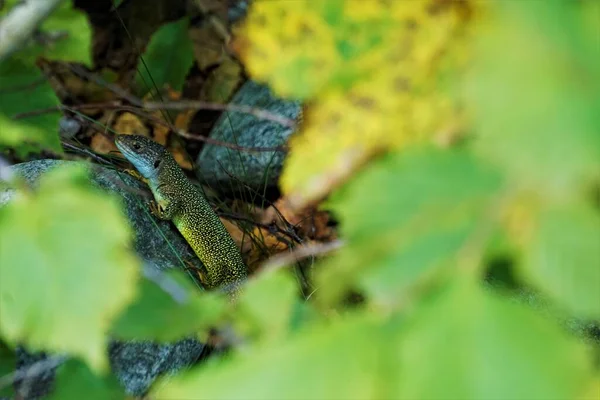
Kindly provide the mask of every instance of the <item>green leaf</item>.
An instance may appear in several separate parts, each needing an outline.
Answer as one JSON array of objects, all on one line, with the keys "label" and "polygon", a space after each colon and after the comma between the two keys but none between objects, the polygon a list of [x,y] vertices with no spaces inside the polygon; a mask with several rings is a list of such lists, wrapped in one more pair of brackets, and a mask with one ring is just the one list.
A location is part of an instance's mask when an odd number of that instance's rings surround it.
[{"label": "green leaf", "polygon": [[314,327],[295,336],[292,340],[280,345],[260,346],[249,351],[204,366],[165,380],[155,385],[151,397],[161,399],[236,399],[263,398],[267,399],[384,398],[380,394],[382,381],[379,375],[381,371],[379,360],[380,354],[373,346],[377,346],[379,336],[372,323],[364,315],[360,317],[347,318],[330,325]]},{"label": "green leaf", "polygon": [[75,8],[72,1],[64,1],[62,5],[54,11],[48,19],[43,23],[41,28],[43,32],[66,32],[66,37],[58,40],[45,48],[37,55],[65,62],[77,62],[92,66],[92,31],[86,13]]},{"label": "green leaf", "polygon": [[91,28],[85,13],[75,9],[70,1],[64,1],[40,27],[41,34],[64,34],[58,39],[44,46],[32,40],[21,50],[14,54],[7,60],[0,62],[0,130],[0,149],[4,146],[14,147],[21,155],[45,149],[60,153],[62,152],[58,132],[59,113],[48,113],[17,120],[11,118],[16,114],[56,107],[60,102],[51,87],[35,64],[38,57],[77,62],[91,66]]},{"label": "green leaf", "polygon": [[[71,0],[62,2],[39,27],[39,34],[46,38],[45,42],[35,39],[28,41],[24,47],[12,56],[25,60],[27,64],[34,68],[36,58],[43,57],[68,62],[77,62],[91,66],[91,47],[92,31],[85,12],[75,8]],[[18,0],[8,0],[6,5],[0,11],[0,17],[11,12],[12,6],[18,4]]]},{"label": "green leaf", "polygon": [[57,373],[54,391],[50,394],[49,399],[64,400],[75,400],[82,399],[99,400],[110,399],[112,400],[125,399],[125,395],[114,375],[104,377],[96,375],[83,363],[77,360],[72,359],[60,366]]},{"label": "green leaf", "polygon": [[318,278],[321,288],[318,297],[328,301],[338,299],[348,287],[358,286],[366,291],[374,302],[381,304],[392,304],[407,295],[407,289],[451,262],[453,257],[477,231],[481,224],[490,223],[484,214],[499,185],[498,177],[465,152],[452,152],[429,149],[410,149],[402,154],[393,154],[370,166],[334,195],[329,205],[341,222],[341,234],[349,242],[339,253],[331,257],[321,268]]},{"label": "green leaf", "polygon": [[239,304],[236,310],[236,322],[240,330],[257,336],[262,335],[270,340],[281,337],[291,329],[292,312],[296,303],[297,295],[296,283],[290,275],[284,271],[278,271],[262,273],[247,283],[238,300]]},{"label": "green leaf", "polygon": [[[481,155],[501,166],[515,184],[526,190],[538,192],[548,201],[552,199],[577,196],[581,183],[597,177],[600,166],[600,71],[597,28],[593,35],[585,34],[579,9],[580,2],[549,1],[545,2],[528,1],[522,2],[504,1],[493,3],[494,19],[488,28],[478,34],[478,52],[468,86],[469,101],[474,111],[475,128],[478,136],[474,144]],[[499,51],[501,47],[512,51]]]},{"label": "green leaf", "polygon": [[[268,82],[278,95],[302,99],[309,99],[337,89],[345,90],[355,84],[392,69],[399,72],[404,78],[411,79],[423,73],[422,69],[432,70],[432,64],[439,62],[441,53],[455,37],[455,29],[462,23],[453,5],[438,8],[435,12],[430,12],[431,3],[423,2],[370,0],[368,4],[354,0],[334,0],[324,1],[299,0],[295,1],[265,1],[253,3],[236,36],[236,47],[249,75],[257,81]],[[408,28],[409,24],[419,25],[417,29]]]},{"label": "green leaf", "polygon": [[600,212],[585,205],[570,205],[541,211],[530,240],[523,246],[524,258],[522,268],[523,274],[535,284],[559,301],[579,317],[600,319]]},{"label": "green leaf", "polygon": [[10,344],[21,342],[34,350],[41,349],[56,352],[65,352],[84,358],[92,368],[98,370],[106,366],[106,334],[112,320],[134,297],[138,272],[137,260],[128,247],[133,236],[117,199],[92,188],[81,166],[59,168],[51,171],[40,180],[39,189],[34,193],[23,189],[16,192],[14,199],[0,209],[0,274],[2,281],[0,288],[0,333]]},{"label": "green leaf", "polygon": [[158,286],[155,282],[145,279],[141,282],[139,296],[120,316],[115,322],[111,330],[112,334],[120,339],[152,340],[168,342],[177,340],[189,335],[193,335],[214,325],[223,315],[227,306],[227,299],[212,293],[198,293],[188,279],[174,272],[158,275],[156,279],[162,281],[163,288]]},{"label": "green leaf", "polygon": [[582,390],[591,377],[590,361],[586,356],[583,346],[566,336],[556,324],[540,316],[530,309],[487,292],[474,284],[462,282],[451,286],[420,308],[407,326],[405,336],[398,338],[397,346],[401,367],[398,371],[397,391],[390,398],[431,399],[560,399],[575,398]]},{"label": "green leaf", "polygon": [[320,324],[305,329],[285,342],[268,342],[160,382],[151,394],[155,398],[231,399],[254,398],[285,399],[360,398],[448,398],[475,399],[574,398],[591,384],[591,363],[582,345],[573,341],[553,322],[518,304],[495,296],[470,282],[455,283],[427,298],[409,319],[394,315],[388,319],[374,318],[364,311],[354,315],[343,315],[326,325]]},{"label": "green leaf", "polygon": [[15,147],[19,153],[24,155],[29,152],[47,149],[57,152],[62,152],[58,131],[59,113],[48,113],[13,121],[13,116],[19,113],[55,107],[60,103],[52,88],[34,64],[17,54],[10,59],[0,63],[0,119],[0,148],[7,146]]},{"label": "green leaf", "polygon": [[[0,378],[5,377],[15,371],[17,366],[16,361],[16,357],[14,351],[6,346],[7,345],[0,340]],[[5,387],[0,387],[0,397],[6,397],[10,398],[14,395],[14,391],[12,385],[9,385]]]},{"label": "green leaf", "polygon": [[159,29],[152,37],[137,66],[136,84],[142,96],[153,89],[161,90],[168,83],[172,88],[179,91],[182,89],[186,76],[194,61],[193,48],[192,42],[188,34],[189,18],[184,18],[178,21],[166,24]]}]

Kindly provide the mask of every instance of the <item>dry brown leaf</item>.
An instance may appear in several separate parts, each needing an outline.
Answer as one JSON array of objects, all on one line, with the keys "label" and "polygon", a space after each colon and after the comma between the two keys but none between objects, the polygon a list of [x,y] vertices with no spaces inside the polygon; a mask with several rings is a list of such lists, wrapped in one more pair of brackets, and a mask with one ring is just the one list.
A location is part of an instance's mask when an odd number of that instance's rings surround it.
[{"label": "dry brown leaf", "polygon": [[[91,138],[90,148],[97,153],[102,154],[108,154],[112,152],[118,152],[118,151],[113,141],[107,131],[103,132],[99,131],[96,126],[91,125],[87,127],[85,135]],[[114,111],[107,111],[96,121],[99,126],[111,126],[115,118],[116,114]]]},{"label": "dry brown leaf", "polygon": [[175,160],[180,166],[182,168],[186,170],[193,170],[194,165],[191,161],[189,156],[185,150],[180,143],[180,141],[175,141],[169,149]]},{"label": "dry brown leaf", "polygon": [[181,92],[173,89],[169,86],[167,86],[166,89],[166,93],[169,100],[172,101],[180,100],[181,98]]},{"label": "dry brown leaf", "polygon": [[170,130],[167,126],[160,124],[153,124],[153,140],[164,146],[166,146],[167,143]]},{"label": "dry brown leaf", "polygon": [[149,137],[149,131],[148,129],[139,118],[139,117],[133,114],[128,112],[124,112],[118,116],[113,129],[117,131],[120,134],[133,134],[145,136]]},{"label": "dry brown leaf", "polygon": [[176,128],[182,130],[187,131],[190,123],[197,111],[198,110],[186,110],[184,111],[179,113],[176,118],[174,124]]},{"label": "dry brown leaf", "polygon": [[232,237],[240,250],[243,254],[247,253],[251,250],[252,246],[251,242],[248,238],[248,234],[243,231],[238,225],[220,216],[220,218],[225,227]]},{"label": "dry brown leaf", "polygon": [[250,272],[255,271],[262,263],[273,255],[287,250],[289,246],[286,241],[282,240],[282,237],[272,233],[263,227],[258,227],[257,225],[251,233],[249,238],[245,239],[251,243],[251,250],[247,256],[247,264]]},{"label": "dry brown leaf", "polygon": [[102,154],[108,154],[111,152],[118,152],[118,150],[114,144],[113,140],[108,138],[107,135],[100,133],[96,133],[92,138],[90,145],[90,147],[95,153]]},{"label": "dry brown leaf", "polygon": [[235,223],[222,217],[220,219],[238,247],[243,255],[247,266],[251,273],[264,261],[274,254],[287,250],[288,247],[286,243],[278,239],[278,237],[262,227],[255,227],[252,232],[244,231]]},{"label": "dry brown leaf", "polygon": [[[84,103],[101,103],[115,99],[115,94],[102,86],[90,81],[84,79],[75,74],[69,67],[67,63],[40,58],[36,61],[37,66],[41,69],[55,92],[62,101],[71,98],[75,98]],[[116,82],[117,78],[116,74],[108,69],[105,69],[97,73],[105,81],[111,83]],[[101,110],[95,109],[87,109],[81,111],[87,115],[92,115]]]},{"label": "dry brown leaf", "polygon": [[221,63],[226,55],[223,42],[214,27],[209,24],[205,24],[204,26],[191,28],[189,32],[193,45],[196,63],[200,71],[205,71],[209,67]]},{"label": "dry brown leaf", "polygon": [[210,102],[225,103],[230,99],[242,81],[242,68],[238,62],[227,55],[221,64],[211,72],[201,90],[200,97],[202,99]]},{"label": "dry brown leaf", "polygon": [[[164,146],[167,146],[168,141],[171,130],[167,125],[152,120],[150,121],[152,128],[153,136],[153,140]],[[177,114],[171,110],[157,110],[151,113],[153,117],[164,122],[169,123],[178,118],[181,113]],[[162,94],[166,97],[168,101],[176,101],[181,99],[181,92],[173,90],[169,87],[167,87]],[[147,97],[150,96],[148,101],[153,101],[154,98],[148,93]]]},{"label": "dry brown leaf", "polygon": [[295,211],[290,205],[286,198],[281,198],[273,205],[266,209],[260,218],[260,222],[267,225],[273,223],[283,229],[289,229],[285,221],[293,226],[300,237],[326,242],[336,239],[337,235],[335,229],[330,224],[331,219],[328,213],[324,211],[317,210],[317,206],[307,207],[301,210]]}]

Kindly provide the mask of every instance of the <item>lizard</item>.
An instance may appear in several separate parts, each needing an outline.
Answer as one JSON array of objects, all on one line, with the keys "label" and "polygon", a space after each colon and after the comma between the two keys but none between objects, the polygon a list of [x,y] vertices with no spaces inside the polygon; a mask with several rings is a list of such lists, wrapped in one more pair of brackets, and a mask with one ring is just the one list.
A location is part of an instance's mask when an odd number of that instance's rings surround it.
[{"label": "lizard", "polygon": [[247,277],[247,270],[239,250],[233,239],[198,187],[191,182],[169,152],[161,145],[144,136],[134,135],[117,135],[114,143],[124,156],[146,180],[155,200],[154,214],[160,219],[171,220],[205,266],[207,288],[211,289],[229,285],[235,285]]}]

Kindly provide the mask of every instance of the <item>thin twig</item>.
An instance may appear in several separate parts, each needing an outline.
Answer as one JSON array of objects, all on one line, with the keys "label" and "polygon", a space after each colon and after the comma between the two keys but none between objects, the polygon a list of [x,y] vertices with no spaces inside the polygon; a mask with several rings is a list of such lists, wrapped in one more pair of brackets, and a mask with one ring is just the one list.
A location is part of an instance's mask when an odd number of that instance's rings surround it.
[{"label": "thin twig", "polygon": [[[286,146],[268,147],[245,147],[204,136],[190,133],[184,130],[176,128],[172,123],[161,118],[147,113],[140,109],[132,106],[121,106],[113,108],[123,111],[127,111],[158,124],[159,124],[168,128],[176,134],[187,139],[204,142],[212,145],[229,148],[233,150],[252,153],[255,152],[287,152],[288,150]],[[109,109],[108,107],[104,109]]]},{"label": "thin twig", "polygon": [[[160,118],[145,112],[140,108],[133,106],[123,105],[115,102],[86,104],[70,106],[60,105],[52,107],[20,113],[13,115],[12,119],[16,120],[28,118],[55,112],[94,109],[126,111],[147,119],[158,124],[165,126],[178,135],[190,140],[202,141],[208,144],[229,148],[233,150],[245,152],[288,152],[287,146],[267,147],[244,147],[232,143],[221,141],[200,135],[196,135],[177,128],[172,124]],[[225,109],[230,105],[217,105]]]},{"label": "thin twig", "polygon": [[30,365],[23,367],[4,376],[0,377],[0,390],[11,385],[16,381],[18,381],[32,378],[54,368],[58,367],[68,359],[67,356],[61,355],[55,355],[36,362]]},{"label": "thin twig", "polygon": [[74,145],[68,142],[64,141],[62,143],[63,147],[69,150],[82,153],[98,162],[102,164],[112,165],[112,163],[101,156],[85,148],[81,148]]},{"label": "thin twig", "polygon": [[216,32],[223,40],[225,44],[225,49],[227,46],[231,41],[231,36],[225,24],[219,19],[210,12],[207,7],[202,0],[195,0],[194,2],[195,4],[202,14],[208,16],[208,22],[212,25]]},{"label": "thin twig", "polygon": [[296,125],[295,121],[272,112],[262,109],[245,105],[231,104],[222,104],[202,101],[188,100],[165,102],[144,102],[140,99],[132,95],[117,85],[109,83],[96,74],[87,71],[80,66],[68,63],[60,63],[77,75],[93,82],[105,88],[113,93],[120,98],[135,106],[148,110],[209,110],[235,112],[250,114],[260,119],[272,121],[293,129]]},{"label": "thin twig", "polygon": [[13,178],[14,174],[10,167],[11,166],[7,160],[5,160],[1,155],[0,157],[0,181],[10,182]]},{"label": "thin twig", "polygon": [[3,95],[33,89],[40,85],[45,83],[47,80],[46,76],[39,78],[32,81],[30,83],[12,86],[7,87],[0,89],[0,95]]},{"label": "thin twig", "polygon": [[192,134],[180,129],[175,129],[174,132],[178,135],[187,139],[191,140],[200,141],[204,142],[208,144],[229,148],[233,150],[252,153],[259,152],[287,152],[288,148],[284,146],[272,147],[245,147],[237,145],[232,143],[220,141],[212,138],[200,135]]},{"label": "thin twig", "polygon": [[170,276],[166,274],[155,266],[144,263],[142,270],[142,273],[144,277],[153,282],[172,298],[177,304],[185,304],[189,301],[189,296],[186,290],[175,280]]},{"label": "thin twig", "polygon": [[326,254],[339,249],[344,246],[345,242],[341,240],[336,240],[331,242],[322,244],[320,243],[301,246],[287,253],[282,253],[275,256],[266,261],[262,268],[264,271],[278,269],[296,262],[302,259],[309,257]]},{"label": "thin twig", "polygon": [[60,4],[62,0],[28,0],[20,2],[13,6],[8,15],[7,15],[0,20],[0,61],[7,59],[14,52],[24,47],[27,41],[31,38],[35,31],[42,23]]},{"label": "thin twig", "polygon": [[[275,224],[266,224],[258,222],[246,217],[231,213],[216,211],[218,215],[228,219],[244,222],[246,222],[255,226],[263,229],[274,235],[277,233],[284,235],[288,237],[293,241],[297,241],[295,235],[289,233]],[[278,240],[285,244],[289,246],[290,244],[289,242],[285,241],[281,238],[277,237]]]},{"label": "thin twig", "polygon": [[147,102],[143,103],[143,108],[150,110],[201,110],[199,109],[221,111],[236,112],[250,114],[260,119],[273,121],[290,128],[295,128],[296,124],[294,120],[287,118],[275,113],[262,109],[250,106],[237,104],[223,104],[191,100],[180,100],[182,101],[164,102]]},{"label": "thin twig", "polygon": [[77,65],[64,62],[59,63],[64,66],[70,70],[77,75],[86,79],[108,90],[113,93],[118,97],[136,106],[141,107],[143,106],[143,101],[136,97],[132,95],[117,85],[109,83],[98,75],[87,71],[83,68]]},{"label": "thin twig", "polygon": [[232,179],[236,181],[243,186],[248,190],[253,193],[259,197],[269,206],[273,207],[273,208],[277,215],[285,226],[288,227],[288,233],[293,237],[295,241],[301,244],[303,243],[303,240],[298,236],[294,230],[295,226],[289,222],[279,210],[274,203],[269,200],[264,196],[259,193],[254,189],[244,182],[239,178],[228,171],[222,164],[219,160],[216,160],[222,170]]}]

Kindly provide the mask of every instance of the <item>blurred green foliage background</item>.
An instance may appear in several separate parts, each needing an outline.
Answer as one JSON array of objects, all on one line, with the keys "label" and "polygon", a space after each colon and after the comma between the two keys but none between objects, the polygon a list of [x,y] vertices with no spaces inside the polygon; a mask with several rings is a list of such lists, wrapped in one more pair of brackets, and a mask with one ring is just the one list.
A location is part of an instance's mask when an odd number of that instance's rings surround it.
[{"label": "blurred green foliage background", "polygon": [[[468,60],[461,66],[423,76],[403,101],[419,103],[419,89],[437,90],[461,106],[460,135],[449,145],[439,145],[434,134],[414,140],[415,131],[376,126],[378,137],[404,134],[412,140],[376,147],[352,139],[345,143],[344,123],[334,132],[341,148],[349,143],[363,153],[344,173],[348,177],[325,185],[331,194],[322,206],[339,218],[344,247],[312,267],[315,292],[308,300],[297,295],[297,283],[288,269],[259,273],[249,280],[235,305],[216,293],[201,293],[182,281],[190,301],[179,305],[150,283],[140,283],[135,272],[138,263],[127,248],[130,231],[115,201],[87,186],[78,169],[49,174],[35,192],[13,181],[18,195],[0,210],[0,337],[11,347],[22,342],[33,348],[63,351],[85,362],[64,364],[58,380],[56,398],[79,398],[89,391],[109,390],[103,347],[107,336],[168,341],[194,333],[203,338],[212,326],[230,326],[243,340],[231,352],[155,385],[152,398],[262,398],[551,399],[600,398],[600,26],[600,3],[589,1],[399,2],[398,20],[383,2],[330,1],[320,2],[258,2],[249,10],[248,24],[257,24],[259,14],[268,19],[264,26],[245,25],[239,34],[250,73],[290,96],[302,96],[318,105],[323,98],[343,98],[364,82],[396,70],[393,62],[381,73],[381,50],[396,44],[404,33],[394,25],[407,16],[417,25],[433,15],[424,4],[469,7],[468,26],[460,40],[439,54]],[[12,115],[53,96],[40,87],[28,98],[0,94],[0,145],[29,152],[32,145],[59,150],[56,121],[45,118],[26,123],[10,119]],[[315,53],[279,48],[277,40],[303,31],[278,29],[272,8],[285,9],[286,17],[321,34],[297,39]],[[37,74],[27,51],[0,63],[0,88]],[[90,46],[82,45],[51,56],[64,60],[85,62]],[[262,47],[282,57],[277,64],[256,61],[251,50],[257,39]],[[316,175],[297,174],[296,163],[285,176],[293,192]],[[406,118],[394,109],[375,105],[371,117],[394,121]],[[165,80],[179,82],[186,71],[160,74],[160,63],[149,68]],[[291,145],[294,163],[302,162],[305,147]],[[338,42],[356,40],[364,46],[351,52]],[[339,166],[323,162],[317,174],[324,176]],[[366,27],[374,21],[387,21],[374,36]],[[76,223],[89,225],[89,236],[77,235]],[[384,103],[387,98],[373,85],[373,98]],[[319,64],[328,68],[317,77],[310,78]],[[309,118],[299,140],[310,136]],[[346,49],[342,58],[325,52]],[[66,384],[81,375],[82,385]],[[411,54],[420,54],[417,40]],[[340,102],[340,119],[347,111]],[[403,70],[409,79],[414,70]]]}]

